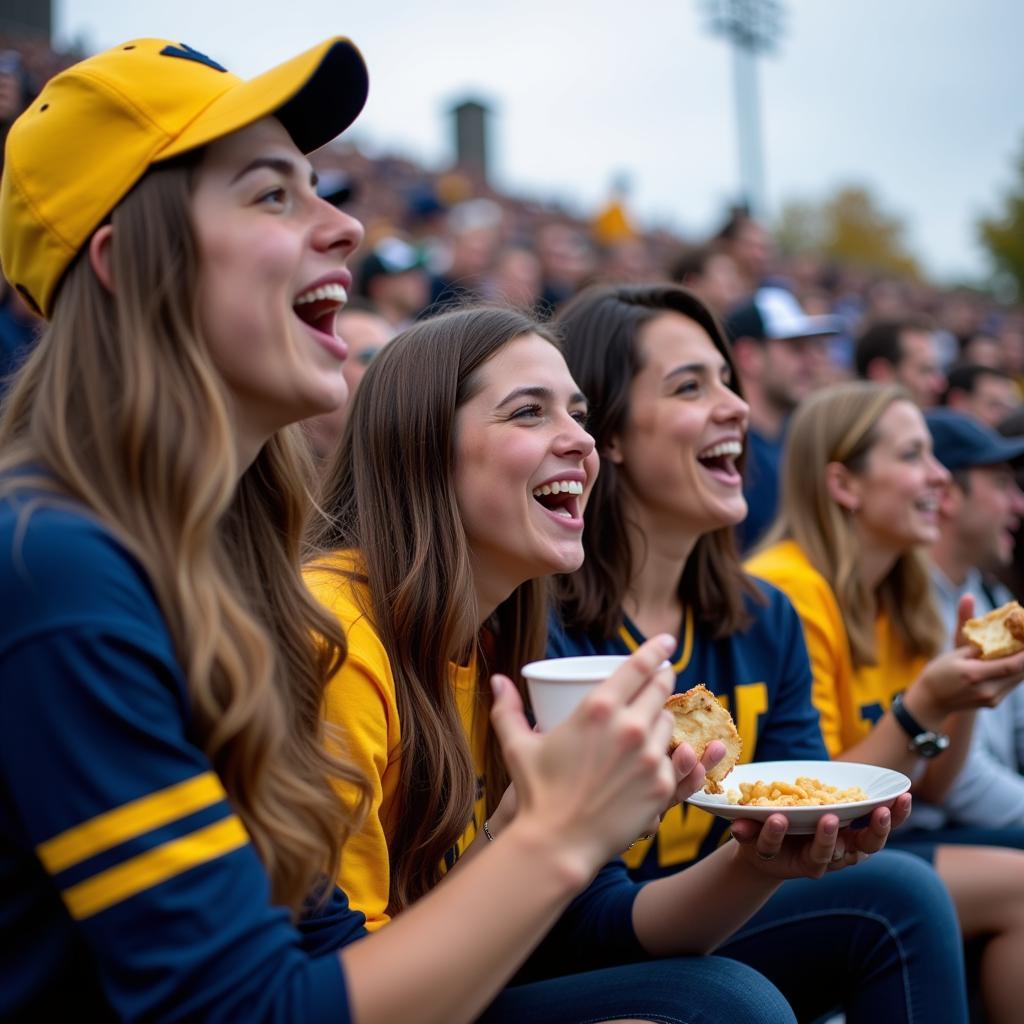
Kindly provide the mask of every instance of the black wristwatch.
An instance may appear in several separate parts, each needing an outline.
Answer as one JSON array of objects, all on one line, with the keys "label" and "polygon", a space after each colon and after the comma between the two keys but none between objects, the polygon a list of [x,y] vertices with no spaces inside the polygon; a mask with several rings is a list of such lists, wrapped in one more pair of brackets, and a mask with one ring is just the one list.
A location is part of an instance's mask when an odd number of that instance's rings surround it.
[{"label": "black wristwatch", "polygon": [[908,748],[912,753],[925,758],[934,758],[948,748],[950,739],[948,735],[925,729],[913,716],[904,705],[902,695],[896,695],[890,708],[897,722],[910,738]]}]

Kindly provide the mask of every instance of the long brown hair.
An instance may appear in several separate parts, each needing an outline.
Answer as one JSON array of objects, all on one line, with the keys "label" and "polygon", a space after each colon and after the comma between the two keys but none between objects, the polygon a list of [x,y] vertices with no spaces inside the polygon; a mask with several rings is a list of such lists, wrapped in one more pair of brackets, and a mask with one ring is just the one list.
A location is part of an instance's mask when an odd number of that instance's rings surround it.
[{"label": "long brown hair", "polygon": [[[137,558],[148,574],[187,679],[195,730],[270,875],[273,899],[296,910],[336,872],[341,842],[365,805],[365,781],[325,751],[321,707],[326,681],[344,656],[344,639],[333,619],[310,598],[300,575],[301,538],[310,506],[311,465],[297,428],[274,435],[239,481],[235,441],[226,395],[202,334],[196,298],[201,266],[188,211],[195,157],[150,171],[113,212],[112,270],[117,296],[102,288],[83,252],[62,281],[52,321],[12,387],[0,426],[2,491],[44,491],[50,500],[84,506]],[[361,795],[354,807],[345,808],[329,779],[343,778]]]},{"label": "long brown hair", "polygon": [[[400,803],[388,843],[391,872],[389,914],[398,912],[438,883],[441,860],[470,822],[476,797],[476,783],[470,749],[457,711],[449,666],[476,655],[479,702],[490,706],[489,674],[497,669],[517,679],[521,665],[542,655],[546,634],[544,582],[535,580],[521,585],[499,606],[481,631],[469,549],[456,500],[454,482],[457,411],[480,389],[479,369],[508,343],[531,332],[552,341],[552,335],[527,316],[510,309],[487,309],[452,311],[414,326],[394,339],[372,363],[357,392],[342,441],[326,479],[328,488],[323,504],[330,522],[314,539],[313,549],[321,554],[340,549],[359,550],[366,571],[371,607],[366,609],[386,649],[394,676],[401,727]],[[487,737],[486,804],[493,810],[509,779],[493,734]]]},{"label": "long brown hair", "polygon": [[[580,293],[563,308],[556,320],[569,370],[591,405],[588,427],[601,454],[601,469],[585,511],[584,562],[579,571],[556,578],[559,608],[564,626],[603,639],[614,636],[623,621],[623,606],[636,567],[627,539],[631,528],[629,502],[621,469],[604,455],[613,438],[625,430],[629,415],[629,394],[632,381],[645,365],[640,336],[643,326],[664,312],[674,312],[693,320],[704,330],[731,369],[730,388],[742,397],[728,341],[713,314],[693,293],[677,285],[597,286]],[[684,604],[693,605],[696,619],[716,640],[746,627],[752,619],[744,598],[763,599],[743,570],[730,526],[700,536],[678,582],[678,594]]]},{"label": "long brown hair", "polygon": [[877,425],[884,412],[896,401],[913,401],[900,386],[857,381],[839,384],[814,393],[798,408],[789,426],[781,480],[779,516],[761,546],[766,547],[781,540],[793,539],[832,587],[846,627],[854,667],[876,664],[875,626],[878,610],[885,611],[907,654],[931,657],[940,652],[944,637],[943,623],[933,598],[925,553],[917,548],[903,553],[874,592],[861,576],[859,550],[850,513],[830,497],[825,477],[829,463],[840,463],[856,474],[863,471],[878,437]]}]

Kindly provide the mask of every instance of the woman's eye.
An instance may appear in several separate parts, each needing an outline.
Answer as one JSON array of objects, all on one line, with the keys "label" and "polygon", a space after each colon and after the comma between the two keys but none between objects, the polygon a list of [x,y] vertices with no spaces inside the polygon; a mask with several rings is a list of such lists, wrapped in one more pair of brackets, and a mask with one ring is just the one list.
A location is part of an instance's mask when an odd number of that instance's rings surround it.
[{"label": "woman's eye", "polygon": [[539,417],[542,412],[540,404],[531,404],[526,406],[521,407],[513,412],[510,417],[512,419],[529,419]]},{"label": "woman's eye", "polygon": [[697,393],[699,389],[698,381],[693,380],[681,382],[672,393],[675,395],[689,396]]},{"label": "woman's eye", "polygon": [[586,410],[575,410],[570,413],[573,419],[581,426],[585,428],[587,427],[589,420],[589,412]]},{"label": "woman's eye", "polygon": [[262,205],[280,205],[284,203],[286,198],[286,193],[283,187],[276,187],[261,194],[257,200],[257,204]]}]

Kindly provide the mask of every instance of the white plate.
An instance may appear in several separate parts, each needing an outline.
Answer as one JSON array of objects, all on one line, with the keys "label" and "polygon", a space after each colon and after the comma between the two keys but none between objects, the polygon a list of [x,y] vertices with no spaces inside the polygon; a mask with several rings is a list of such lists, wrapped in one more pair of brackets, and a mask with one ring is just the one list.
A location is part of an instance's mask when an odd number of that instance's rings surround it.
[{"label": "white plate", "polygon": [[739,789],[739,782],[773,781],[794,782],[799,776],[808,776],[840,789],[859,786],[868,794],[868,799],[856,802],[802,807],[743,806],[728,802],[727,793],[711,795],[701,791],[689,798],[688,802],[722,818],[733,820],[740,818],[763,821],[772,813],[780,813],[790,821],[789,834],[813,834],[818,820],[826,813],[837,814],[842,828],[879,805],[890,802],[910,788],[910,779],[898,772],[866,764],[834,761],[772,761],[737,765],[722,783],[724,790]]}]

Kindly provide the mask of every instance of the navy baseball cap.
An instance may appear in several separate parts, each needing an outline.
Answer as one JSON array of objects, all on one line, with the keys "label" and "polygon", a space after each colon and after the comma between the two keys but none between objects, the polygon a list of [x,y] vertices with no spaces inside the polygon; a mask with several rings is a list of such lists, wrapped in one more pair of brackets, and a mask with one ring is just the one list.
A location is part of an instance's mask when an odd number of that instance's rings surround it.
[{"label": "navy baseball cap", "polygon": [[969,415],[944,407],[927,411],[925,419],[932,436],[935,457],[950,471],[961,469],[1016,462],[1024,456],[1024,437],[1007,438]]}]

